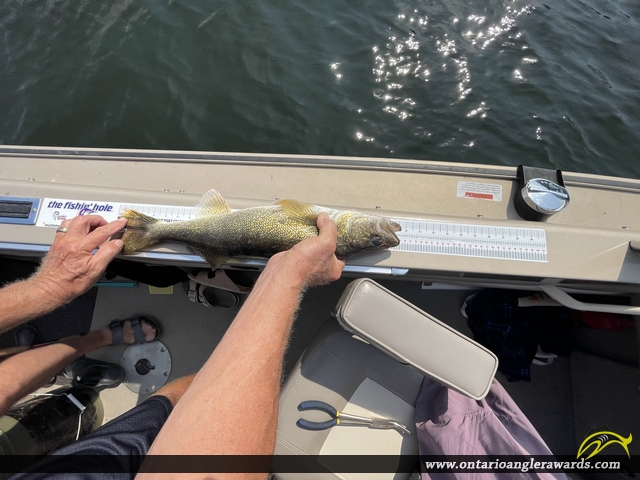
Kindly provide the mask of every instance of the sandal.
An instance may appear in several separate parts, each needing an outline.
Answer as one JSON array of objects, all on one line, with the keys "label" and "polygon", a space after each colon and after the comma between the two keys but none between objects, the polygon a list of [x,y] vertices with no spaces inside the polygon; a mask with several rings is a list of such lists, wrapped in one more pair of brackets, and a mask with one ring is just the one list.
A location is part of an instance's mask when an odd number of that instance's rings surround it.
[{"label": "sandal", "polygon": [[116,387],[124,380],[125,372],[123,367],[119,365],[100,361],[88,358],[80,358],[75,361],[64,369],[62,373],[71,383],[74,387],[85,388],[112,388]]},{"label": "sandal", "polygon": [[194,280],[190,278],[188,288],[185,281],[185,288],[187,291],[188,297],[192,302],[202,304],[208,307],[216,307],[226,309],[232,309],[237,307],[240,302],[240,298],[237,293],[223,289],[215,288],[198,283]]},{"label": "sandal", "polygon": [[203,285],[237,293],[248,293],[252,290],[255,280],[251,278],[246,277],[242,271],[230,270],[228,271],[221,269],[214,271],[210,269],[200,269],[196,274],[191,273],[188,275],[191,280]]},{"label": "sandal", "polygon": [[135,339],[134,343],[141,344],[146,343],[144,335],[140,322],[144,321],[156,329],[156,335],[152,341],[160,340],[162,333],[162,328],[160,322],[156,319],[146,315],[139,315],[123,320],[114,320],[109,324],[112,334],[112,345],[124,344],[123,337],[123,331],[122,326],[126,321],[130,321],[134,334]]}]

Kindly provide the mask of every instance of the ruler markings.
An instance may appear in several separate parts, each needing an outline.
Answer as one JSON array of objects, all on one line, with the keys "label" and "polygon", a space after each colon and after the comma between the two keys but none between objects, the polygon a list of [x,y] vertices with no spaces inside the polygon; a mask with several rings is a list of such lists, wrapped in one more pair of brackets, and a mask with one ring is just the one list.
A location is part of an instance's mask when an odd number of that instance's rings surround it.
[{"label": "ruler markings", "polygon": [[[392,219],[402,225],[402,231],[397,233],[401,244],[391,249],[395,251],[499,259],[539,262],[547,262],[547,252],[546,235],[544,229],[448,223],[416,219],[402,219]],[[120,215],[129,208],[168,222],[184,221],[194,218],[193,207],[162,206],[143,204],[121,204]]]},{"label": "ruler markings", "polygon": [[510,227],[474,225],[424,221],[416,219],[395,219],[404,229],[397,234],[402,243],[391,250],[485,258],[507,259],[524,261],[547,262],[547,251],[545,230],[541,229],[518,228]]},{"label": "ruler markings", "polygon": [[188,220],[195,218],[193,213],[194,207],[170,206],[163,206],[148,204],[120,204],[119,215],[122,215],[127,209],[132,209],[155,218],[169,222],[174,222]]}]

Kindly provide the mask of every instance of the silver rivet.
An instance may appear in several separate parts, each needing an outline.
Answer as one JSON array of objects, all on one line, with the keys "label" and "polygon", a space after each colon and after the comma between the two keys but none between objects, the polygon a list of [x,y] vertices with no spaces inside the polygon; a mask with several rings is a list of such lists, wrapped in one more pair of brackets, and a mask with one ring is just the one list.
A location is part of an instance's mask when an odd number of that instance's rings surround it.
[{"label": "silver rivet", "polygon": [[483,214],[477,214],[477,218],[483,218]]},{"label": "silver rivet", "polygon": [[163,189],[164,192],[168,192],[171,190],[164,188],[166,189]]},{"label": "silver rivet", "polygon": [[623,226],[622,229],[628,230],[631,228],[628,226]]},{"label": "silver rivet", "polygon": [[165,348],[161,348],[161,352],[165,352],[167,350]]},{"label": "silver rivet", "polygon": [[375,209],[380,209],[383,207],[379,206],[375,206]]},{"label": "silver rivet", "polygon": [[185,193],[185,190],[180,189],[179,192],[180,193]]},{"label": "silver rivet", "polygon": [[122,360],[125,360],[126,357],[124,356],[122,356]]},{"label": "silver rivet", "polygon": [[35,179],[30,177],[29,176],[28,181],[34,182],[32,181],[35,181]]},{"label": "silver rivet", "polygon": [[164,372],[163,374],[165,377],[168,376],[168,372]]}]

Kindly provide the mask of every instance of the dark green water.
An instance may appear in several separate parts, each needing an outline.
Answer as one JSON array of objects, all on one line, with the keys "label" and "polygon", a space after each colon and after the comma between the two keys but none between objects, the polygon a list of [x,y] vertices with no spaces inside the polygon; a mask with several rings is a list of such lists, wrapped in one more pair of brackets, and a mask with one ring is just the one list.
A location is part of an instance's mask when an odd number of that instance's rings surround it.
[{"label": "dark green water", "polygon": [[108,2],[89,0],[0,0],[0,144],[171,149],[374,156],[516,165],[520,163],[636,178],[640,177],[640,2],[636,0],[566,0],[536,4],[526,0],[417,1],[379,0],[213,0],[115,0]]}]

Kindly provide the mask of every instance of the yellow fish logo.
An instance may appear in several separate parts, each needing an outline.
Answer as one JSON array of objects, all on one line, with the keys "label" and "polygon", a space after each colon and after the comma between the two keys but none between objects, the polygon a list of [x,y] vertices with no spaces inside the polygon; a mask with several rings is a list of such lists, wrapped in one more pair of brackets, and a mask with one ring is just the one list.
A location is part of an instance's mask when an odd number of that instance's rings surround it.
[{"label": "yellow fish logo", "polygon": [[620,444],[624,449],[629,457],[630,458],[628,447],[632,440],[631,432],[627,439],[613,432],[607,431],[600,431],[590,435],[584,440],[580,446],[577,454],[577,458],[586,453],[589,448],[594,447],[594,448],[590,455],[585,458],[588,459],[594,456],[611,445],[616,444]]}]

